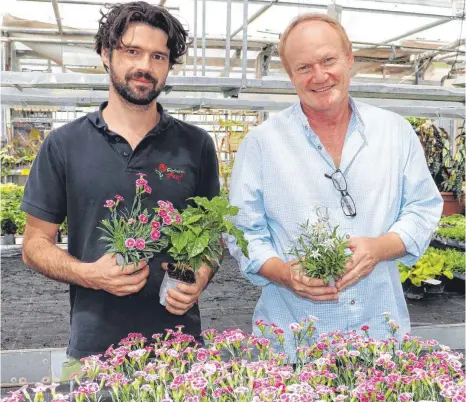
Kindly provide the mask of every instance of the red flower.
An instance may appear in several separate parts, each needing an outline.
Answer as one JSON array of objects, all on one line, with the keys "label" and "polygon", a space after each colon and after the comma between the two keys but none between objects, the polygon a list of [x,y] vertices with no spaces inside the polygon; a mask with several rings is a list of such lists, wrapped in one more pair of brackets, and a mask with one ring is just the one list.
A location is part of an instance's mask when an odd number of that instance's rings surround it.
[{"label": "red flower", "polygon": [[166,164],[162,163],[160,165],[159,163],[158,170],[161,172],[165,172],[167,170],[168,166]]}]

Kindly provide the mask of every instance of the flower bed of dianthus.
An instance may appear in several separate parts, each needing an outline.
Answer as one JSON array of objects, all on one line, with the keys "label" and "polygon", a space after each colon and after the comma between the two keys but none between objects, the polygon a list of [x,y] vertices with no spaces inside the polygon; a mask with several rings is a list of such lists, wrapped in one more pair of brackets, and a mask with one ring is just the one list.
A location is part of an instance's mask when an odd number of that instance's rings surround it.
[{"label": "flower bed of dianthus", "polygon": [[456,353],[434,341],[405,335],[400,343],[395,339],[397,325],[386,316],[394,337],[383,341],[371,339],[368,325],[361,327],[361,331],[344,332],[338,331],[314,336],[316,318],[312,317],[290,326],[297,345],[297,363],[293,365],[288,363],[286,354],[272,350],[270,336],[275,337],[279,345],[283,345],[283,331],[274,325],[257,322],[262,332],[262,337],[249,335],[238,329],[232,329],[219,333],[215,330],[204,331],[205,346],[197,344],[192,336],[183,334],[181,325],[177,331],[167,330],[165,334],[154,334],[150,343],[139,334],[130,334],[116,347],[110,346],[104,356],[93,356],[83,359],[82,374],[80,378],[75,377],[76,390],[69,395],[56,394],[56,385],[37,384],[29,389],[25,386],[11,394],[2,401],[43,400],[45,393],[52,394],[52,400],[56,402],[75,400],[79,402],[108,400],[101,395],[110,393],[112,400],[120,402],[179,401],[193,402],[210,401],[364,401],[434,401],[457,402],[466,400],[462,354]]}]

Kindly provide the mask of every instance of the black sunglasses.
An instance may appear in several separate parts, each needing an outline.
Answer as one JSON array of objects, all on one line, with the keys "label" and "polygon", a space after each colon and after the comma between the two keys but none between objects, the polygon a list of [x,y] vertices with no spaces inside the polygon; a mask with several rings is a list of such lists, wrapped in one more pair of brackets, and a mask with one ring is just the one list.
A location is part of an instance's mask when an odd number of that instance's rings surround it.
[{"label": "black sunglasses", "polygon": [[354,201],[347,191],[347,182],[343,174],[340,169],[336,169],[334,173],[330,175],[324,174],[325,178],[331,179],[334,186],[341,194],[342,198],[341,199],[341,206],[344,213],[347,216],[353,217],[356,216],[356,207]]}]

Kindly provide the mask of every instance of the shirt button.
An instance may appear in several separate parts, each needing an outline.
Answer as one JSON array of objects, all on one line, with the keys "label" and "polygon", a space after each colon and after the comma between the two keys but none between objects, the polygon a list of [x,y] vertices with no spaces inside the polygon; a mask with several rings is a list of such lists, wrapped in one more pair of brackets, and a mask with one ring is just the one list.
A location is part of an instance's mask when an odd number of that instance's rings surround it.
[{"label": "shirt button", "polygon": [[351,305],[354,305],[356,303],[355,300],[351,300],[350,304],[351,302]]},{"label": "shirt button", "polygon": [[115,140],[117,141],[115,142],[120,142],[121,140],[122,139],[118,136],[116,136]]},{"label": "shirt button", "polygon": [[130,155],[129,152],[125,151],[123,151],[122,154],[124,157],[128,157]]},{"label": "shirt button", "polygon": [[322,150],[322,146],[320,144],[318,147],[319,150]]}]

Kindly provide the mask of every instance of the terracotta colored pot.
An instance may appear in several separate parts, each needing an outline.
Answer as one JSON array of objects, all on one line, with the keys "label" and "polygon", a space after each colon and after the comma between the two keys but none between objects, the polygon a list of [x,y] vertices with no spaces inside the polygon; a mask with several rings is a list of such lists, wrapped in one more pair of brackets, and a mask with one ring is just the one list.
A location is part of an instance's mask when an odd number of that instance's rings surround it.
[{"label": "terracotta colored pot", "polygon": [[452,192],[441,192],[442,197],[444,201],[443,211],[442,214],[443,216],[447,216],[455,214],[459,214],[463,213],[464,215],[464,204],[463,204],[457,199],[455,199]]}]

